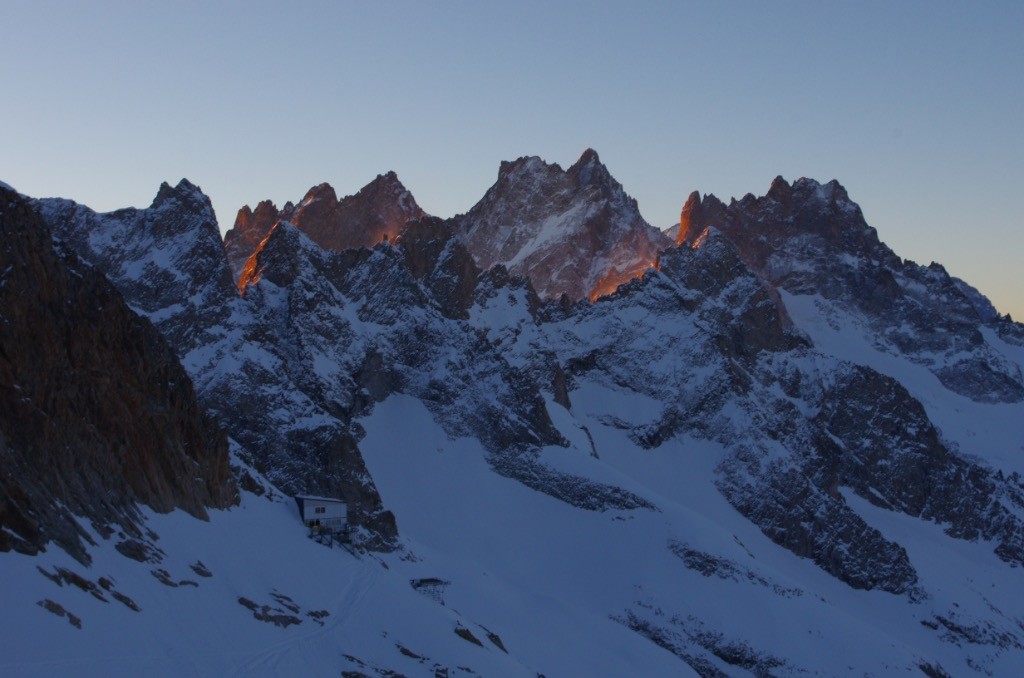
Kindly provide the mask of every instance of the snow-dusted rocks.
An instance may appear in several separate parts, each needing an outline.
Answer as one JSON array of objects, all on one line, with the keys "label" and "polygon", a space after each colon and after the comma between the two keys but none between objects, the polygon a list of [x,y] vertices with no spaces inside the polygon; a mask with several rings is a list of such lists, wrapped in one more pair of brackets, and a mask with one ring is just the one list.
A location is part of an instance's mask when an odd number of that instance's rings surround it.
[{"label": "snow-dusted rocks", "polygon": [[[173,345],[194,383],[201,402],[237,443],[236,456],[268,476],[281,490],[344,496],[351,504],[354,524],[366,528],[362,538],[370,545],[386,548],[396,533],[393,518],[385,512],[365,470],[339,398],[345,384],[322,390],[296,363],[290,325],[273,311],[281,307],[276,298],[265,302],[238,296],[208,198],[186,179],[173,188],[164,183],[151,207],[99,214],[70,201],[51,199],[35,201],[41,214],[54,230],[55,237],[107,275],[133,308],[151,321]],[[272,269],[286,275],[290,248],[271,245],[264,256],[282,262]]]},{"label": "snow-dusted rocks", "polygon": [[790,294],[804,296],[817,295],[837,313],[853,316],[864,327],[859,330],[883,351],[898,355],[929,368],[949,390],[980,402],[1024,402],[1024,381],[1017,366],[985,341],[979,329],[995,320],[994,308],[970,286],[950,276],[938,263],[925,267],[898,258],[878,237],[876,231],[865,222],[861,210],[837,181],[822,184],[810,179],[799,179],[791,185],[778,176],[764,197],[750,195],[726,205],[712,195],[691,194],[682,211],[678,242],[693,242],[709,226],[718,229],[734,243],[744,261],[759,275]]},{"label": "snow-dusted rocks", "polygon": [[224,259],[223,246],[211,202],[198,187],[183,178],[175,187],[163,183],[150,207],[145,209],[127,208],[108,213],[99,213],[69,200],[45,199],[34,201],[56,238],[109,278],[134,310],[151,320],[182,356],[191,348],[208,343],[229,316],[228,303],[234,296],[231,274]]},{"label": "snow-dusted rocks", "polygon": [[889,510],[896,510],[944,525],[948,534],[961,539],[990,541],[999,557],[1017,566],[1024,565],[1024,529],[1019,512],[1024,506],[1024,489],[1019,474],[1012,472],[1008,478],[1002,473],[950,452],[943,444],[921,405],[896,380],[860,366],[837,370],[834,387],[825,396],[817,418],[838,448],[833,448],[824,441],[822,447],[834,470],[836,483],[851,488],[867,500]]},{"label": "snow-dusted rocks", "polygon": [[657,252],[672,242],[666,236],[645,222],[639,213],[635,200],[629,197],[600,161],[596,152],[589,148],[568,171],[535,157],[524,157],[512,162],[502,162],[496,182],[468,213],[455,218],[456,227],[477,263],[484,270],[501,263],[512,273],[529,278],[542,299],[556,299],[565,293],[571,301],[608,294],[625,282],[657,264]]}]

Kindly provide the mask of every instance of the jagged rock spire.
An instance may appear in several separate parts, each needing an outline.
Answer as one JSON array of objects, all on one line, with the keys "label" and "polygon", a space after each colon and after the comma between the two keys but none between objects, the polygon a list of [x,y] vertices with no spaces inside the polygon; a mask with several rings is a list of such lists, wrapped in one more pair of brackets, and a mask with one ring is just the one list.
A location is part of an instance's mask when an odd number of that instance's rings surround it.
[{"label": "jagged rock spire", "polygon": [[240,210],[234,226],[225,236],[225,243],[234,276],[238,279],[247,260],[278,221],[287,220],[323,248],[338,251],[360,247],[369,247],[385,239],[394,240],[408,221],[427,215],[392,170],[376,177],[355,194],[338,199],[335,189],[328,183],[321,183],[309,189],[302,200],[296,206],[289,203],[278,212],[269,201],[262,201],[254,212],[246,206]]}]

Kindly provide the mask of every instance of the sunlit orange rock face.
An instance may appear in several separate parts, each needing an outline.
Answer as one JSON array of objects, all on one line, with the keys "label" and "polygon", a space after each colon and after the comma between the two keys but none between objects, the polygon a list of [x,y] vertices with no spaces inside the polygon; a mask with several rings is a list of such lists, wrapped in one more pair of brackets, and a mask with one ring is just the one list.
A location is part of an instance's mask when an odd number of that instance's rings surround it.
[{"label": "sunlit orange rock face", "polygon": [[257,245],[256,249],[246,261],[239,275],[237,284],[239,292],[244,296],[245,291],[248,286],[258,283],[260,278],[258,256],[259,252],[266,240],[266,237],[262,242]]},{"label": "sunlit orange rock face", "polygon": [[351,248],[372,246],[386,237],[393,240],[408,221],[425,215],[411,194],[402,184],[393,171],[377,177],[357,193],[338,200],[333,189],[326,183],[311,189],[290,215],[282,215],[323,248],[338,251]]},{"label": "sunlit orange rock face", "polygon": [[[257,248],[280,218],[280,212],[270,199],[259,202],[255,210],[246,205],[238,211],[234,226],[225,236],[224,244],[229,264],[236,279],[248,258]],[[285,209],[291,209],[290,203]]]},{"label": "sunlit orange rock face", "polygon": [[701,207],[701,198],[698,191],[693,191],[689,196],[681,211],[679,228],[676,237],[676,244],[680,244],[692,238],[691,230],[700,226]]},{"label": "sunlit orange rock face", "polygon": [[226,233],[224,241],[232,271],[236,278],[240,278],[247,261],[278,221],[289,221],[312,240],[323,248],[337,251],[374,245],[386,237],[393,240],[407,222],[426,215],[393,171],[377,177],[355,194],[339,199],[333,187],[326,183],[312,187],[297,205],[287,203],[279,212],[269,200],[259,203],[255,211],[245,205],[239,212],[233,228]]},{"label": "sunlit orange rock face", "polygon": [[659,268],[657,253],[652,260],[639,261],[634,268],[624,271],[614,270],[597,282],[593,289],[588,295],[588,299],[592,302],[603,296],[612,294],[629,281],[641,278],[647,271]]}]

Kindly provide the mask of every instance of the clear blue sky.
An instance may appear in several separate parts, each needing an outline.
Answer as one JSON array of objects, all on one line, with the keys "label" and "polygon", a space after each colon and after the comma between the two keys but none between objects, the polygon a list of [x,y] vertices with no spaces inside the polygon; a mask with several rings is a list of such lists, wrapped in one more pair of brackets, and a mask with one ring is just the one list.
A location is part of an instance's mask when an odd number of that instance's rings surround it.
[{"label": "clear blue sky", "polygon": [[160,181],[188,177],[210,194],[224,230],[244,202],[298,200],[311,185],[328,180],[342,194],[352,193],[379,173],[393,168],[426,210],[444,217],[469,209],[493,181],[500,161],[531,154],[565,165],[593,146],[655,226],[670,226],[691,189],[723,197],[765,192],[774,175],[840,180],[897,254],[925,264],[935,259],[988,294],[1000,309],[1024,320],[1024,212],[1019,201],[1024,180],[1024,2],[621,2],[340,2],[296,3],[194,1],[64,2],[0,0],[4,36],[0,43],[0,179],[33,196],[67,196],[101,210],[150,203]]}]

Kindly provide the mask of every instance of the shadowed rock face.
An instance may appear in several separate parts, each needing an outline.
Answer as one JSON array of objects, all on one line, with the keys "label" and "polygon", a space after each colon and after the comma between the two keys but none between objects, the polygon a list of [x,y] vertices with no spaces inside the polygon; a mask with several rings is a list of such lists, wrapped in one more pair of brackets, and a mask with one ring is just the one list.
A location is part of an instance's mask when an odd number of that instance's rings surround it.
[{"label": "shadowed rock face", "polygon": [[1024,566],[1024,526],[1018,516],[1024,504],[1024,487],[1014,474],[1010,478],[951,453],[943,444],[921,405],[895,380],[863,367],[858,367],[839,373],[835,386],[825,397],[817,419],[833,440],[839,441],[840,449],[826,445],[828,465],[837,482],[850,487],[867,500],[888,509],[896,510],[945,525],[947,534],[958,538],[973,540],[980,538],[996,542],[995,553],[1006,562]]},{"label": "shadowed rock face", "polygon": [[400,246],[405,256],[405,262],[413,276],[422,281],[447,316],[455,318],[467,318],[480,273],[464,245],[455,238],[450,223],[433,217],[426,217],[409,223],[400,235]]},{"label": "shadowed rock face", "polygon": [[[709,225],[720,230],[735,243],[743,258],[756,272],[766,271],[771,258],[786,242],[796,238],[815,238],[825,248],[876,259],[881,266],[896,267],[902,263],[878,238],[876,230],[866,223],[858,205],[850,200],[845,188],[834,180],[824,185],[810,179],[799,179],[792,186],[781,177],[776,177],[766,195],[759,198],[749,194],[726,205],[713,195],[707,195],[702,200],[697,192],[691,193],[682,210],[677,242],[693,243]],[[782,282],[782,278],[777,274],[768,276],[772,282]]]},{"label": "shadowed rock face", "polygon": [[225,234],[225,246],[232,271],[238,279],[246,261],[256,250],[278,220],[287,220],[323,248],[338,251],[361,247],[369,247],[385,239],[394,240],[408,221],[425,216],[412,195],[402,184],[393,171],[377,177],[355,194],[339,200],[334,189],[325,183],[312,187],[297,205],[287,204],[279,212],[270,201],[260,202],[254,212],[247,205],[239,211],[233,228]]},{"label": "shadowed rock face", "polygon": [[456,227],[477,264],[485,270],[496,264],[504,264],[512,274],[529,278],[541,299],[557,299],[564,293],[573,301],[611,293],[621,284],[639,275],[656,264],[658,250],[671,244],[671,240],[642,220],[636,203],[610,174],[594,150],[588,149],[573,166],[566,170],[535,157],[526,157],[501,164],[497,181],[468,213],[455,218]]},{"label": "shadowed rock face", "polygon": [[39,551],[51,539],[80,560],[89,560],[81,541],[84,536],[71,514],[89,518],[100,533],[108,533],[114,523],[130,534],[139,533],[136,501],[163,513],[178,507],[204,519],[207,507],[226,507],[238,499],[229,471],[227,437],[201,410],[189,378],[159,333],[129,308],[115,288],[101,274],[71,254],[57,254],[49,232],[28,201],[0,187],[0,480],[0,550]]},{"label": "shadowed rock face", "polygon": [[706,230],[694,245],[671,248],[662,254],[660,270],[686,289],[696,292],[701,299],[720,299],[719,305],[712,306],[716,315],[713,326],[721,328],[717,340],[721,348],[731,356],[752,359],[762,350],[777,351],[805,345],[794,332],[789,318],[776,290],[758,279],[746,266],[729,240],[713,230]]}]

